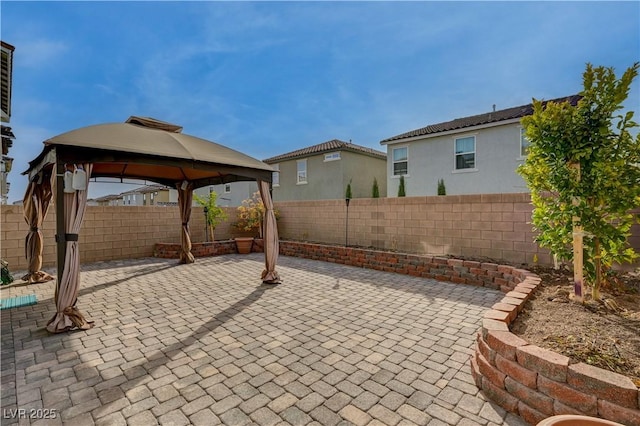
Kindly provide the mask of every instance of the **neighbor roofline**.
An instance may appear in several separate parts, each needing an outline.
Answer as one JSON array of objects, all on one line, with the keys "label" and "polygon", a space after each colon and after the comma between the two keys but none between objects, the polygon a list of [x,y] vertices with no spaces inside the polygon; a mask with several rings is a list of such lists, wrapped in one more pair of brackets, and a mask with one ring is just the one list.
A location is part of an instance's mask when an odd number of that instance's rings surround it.
[{"label": "neighbor roofline", "polygon": [[386,159],[386,152],[383,157],[376,154],[366,152],[354,149],[349,149],[348,147],[339,148],[329,149],[321,151],[310,153],[301,154],[294,156],[283,158],[277,159],[277,157],[272,157],[276,160],[269,159],[261,160],[267,164],[273,164],[280,163],[286,161],[294,160],[311,157],[325,155],[323,154],[334,152],[339,152],[343,151],[353,153],[359,155],[363,155],[378,159]]},{"label": "neighbor roofline", "polygon": [[441,132],[415,136],[400,139],[381,141],[380,145],[391,145],[416,141],[421,140],[428,139],[455,134],[466,133],[487,128],[519,123],[523,117],[516,118],[478,125],[469,127],[465,127]]},{"label": "neighbor roofline", "polygon": [[[304,152],[297,154],[287,153],[275,156],[262,160],[265,164],[276,164],[282,162],[323,155],[327,153],[344,151],[360,155],[365,155],[375,159],[386,160],[386,153],[370,148],[334,139],[335,140],[324,142],[329,143],[335,141],[346,144],[344,146],[334,147],[324,149],[312,152]],[[353,147],[354,145],[364,149],[369,149],[375,152],[369,152]],[[317,145],[301,149],[292,152],[300,151],[317,146]]]}]

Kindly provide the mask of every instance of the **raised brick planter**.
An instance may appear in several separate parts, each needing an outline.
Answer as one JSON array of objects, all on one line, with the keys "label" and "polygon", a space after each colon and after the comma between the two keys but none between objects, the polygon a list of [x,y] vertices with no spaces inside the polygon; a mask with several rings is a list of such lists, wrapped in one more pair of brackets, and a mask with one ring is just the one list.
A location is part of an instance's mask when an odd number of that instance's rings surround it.
[{"label": "raised brick planter", "polygon": [[[227,240],[225,241],[204,242],[192,243],[192,249],[191,251],[194,257],[205,257],[222,255],[227,254],[233,254],[238,253],[235,240]],[[163,258],[178,259],[181,247],[181,244],[175,243],[157,243],[154,245],[153,256],[156,257]],[[263,252],[263,240],[259,239],[255,239],[252,248],[252,252]]]},{"label": "raised brick planter", "polygon": [[525,303],[534,293],[541,280],[538,276],[529,271],[504,265],[447,258],[407,254],[289,241],[280,241],[280,254],[393,272],[457,283],[483,286],[503,290],[505,297],[485,313],[474,353],[470,361],[472,374],[477,385],[487,397],[505,409],[520,416],[532,425],[548,417],[563,414],[574,414],[598,417],[631,426],[640,426],[640,391],[628,377],[582,363],[570,364],[569,358],[529,343],[509,331],[509,325],[523,308]]},{"label": "raised brick planter", "polygon": [[433,256],[408,254],[347,247],[288,241],[280,241],[280,254],[349,265],[384,271],[393,272],[457,283],[488,287],[494,289],[499,289],[506,293],[513,290],[528,277],[535,275],[528,271],[509,266],[483,262],[471,261]]},{"label": "raised brick planter", "polygon": [[473,376],[477,386],[492,400],[508,411],[519,415],[531,425],[551,416],[565,414],[585,415],[602,418],[630,426],[640,426],[640,391],[628,377],[582,363],[571,364],[569,358],[549,350],[532,345],[509,331],[508,325],[514,320],[526,301],[533,293],[540,279],[531,274],[512,291],[485,313],[481,330],[478,334],[475,352],[470,362]]}]

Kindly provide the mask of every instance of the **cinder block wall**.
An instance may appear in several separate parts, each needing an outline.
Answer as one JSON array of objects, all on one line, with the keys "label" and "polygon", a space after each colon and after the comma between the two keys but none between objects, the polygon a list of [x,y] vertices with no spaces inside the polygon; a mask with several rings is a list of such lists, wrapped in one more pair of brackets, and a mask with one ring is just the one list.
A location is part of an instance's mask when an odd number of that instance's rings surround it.
[{"label": "cinder block wall", "polygon": [[[535,255],[540,264],[551,264],[551,258],[547,250],[540,249],[534,241],[534,234],[529,223],[532,210],[529,194],[492,194],[368,199],[352,199],[348,211],[348,244],[353,245],[422,254],[487,257],[512,262],[533,263]],[[286,239],[341,244],[345,244],[347,210],[343,199],[307,202],[279,202],[275,205],[280,211],[279,229],[281,238]]]},{"label": "cinder block wall", "polygon": [[[535,256],[540,264],[551,264],[550,252],[539,248],[535,242],[530,220],[532,209],[529,193],[365,199],[352,199],[349,206],[348,245],[421,254],[484,257],[510,262],[532,264]],[[180,220],[178,207],[125,206],[97,207],[89,206],[80,237],[81,262],[152,256],[154,243],[176,243],[180,242]],[[344,200],[321,200],[317,201],[291,201],[274,203],[280,214],[278,226],[281,239],[345,245],[346,221],[346,208]],[[28,228],[24,220],[22,206],[1,206],[0,251],[2,258],[8,261],[12,270],[25,270],[24,241]],[[52,206],[43,228],[45,241],[44,260],[46,266],[55,265],[55,212]],[[205,241],[203,208],[193,207],[190,225],[193,242]],[[228,220],[218,226],[215,236],[216,240],[224,240],[241,234],[230,226],[237,219],[236,208],[227,208]],[[640,252],[640,227],[635,227],[630,243]]]},{"label": "cinder block wall", "polygon": [[[136,206],[88,206],[79,238],[80,250],[80,261],[89,263],[98,261],[152,256],[154,244],[158,242],[179,243],[181,222],[178,207]],[[1,207],[0,252],[2,259],[8,261],[12,271],[23,270],[27,268],[25,256],[25,238],[29,228],[24,219],[22,206],[6,205]],[[55,206],[52,206],[42,227],[44,242],[43,261],[45,266],[51,266],[56,264],[55,243]],[[192,242],[201,242],[205,240],[204,214],[202,207],[194,207],[191,214],[190,227]],[[215,232],[215,240],[229,239],[232,235],[232,224],[236,219],[236,211],[233,207],[226,209],[229,219],[218,226]]]}]

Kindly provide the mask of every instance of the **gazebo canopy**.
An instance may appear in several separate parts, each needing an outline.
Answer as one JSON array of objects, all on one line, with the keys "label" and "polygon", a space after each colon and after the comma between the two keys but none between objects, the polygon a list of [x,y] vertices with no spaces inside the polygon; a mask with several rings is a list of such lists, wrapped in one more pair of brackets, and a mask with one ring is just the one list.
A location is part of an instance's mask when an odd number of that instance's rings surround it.
[{"label": "gazebo canopy", "polygon": [[87,161],[93,162],[92,177],[99,177],[143,179],[173,186],[178,182],[186,180],[190,182],[194,188],[215,184],[246,180],[259,180],[271,182],[273,168],[266,164],[245,154],[207,140],[181,133],[182,127],[151,118],[131,116],[125,123],[114,123],[94,125],[73,130],[53,137],[44,141],[45,148],[31,163],[27,172],[31,181],[43,169],[57,160],[67,164],[81,163]]},{"label": "gazebo canopy", "polygon": [[[78,241],[87,201],[87,188],[91,177],[128,178],[149,180],[177,188],[181,223],[181,263],[193,263],[189,226],[193,189],[207,185],[256,179],[265,208],[264,219],[264,237],[265,269],[262,274],[262,282],[275,284],[281,281],[275,269],[278,255],[278,238],[276,221],[269,189],[274,169],[261,161],[213,142],[181,133],[182,127],[151,118],[131,116],[125,123],[100,124],[73,130],[48,139],[43,150],[29,165],[29,169],[22,174],[29,174],[29,184],[24,199],[24,216],[30,228],[26,238],[26,253],[29,264],[29,273],[24,277],[30,282],[42,282],[53,278],[41,270],[43,239],[40,229],[53,196],[54,180],[56,201],[57,281],[55,299],[57,312],[47,325],[48,331],[56,333],[76,328],[87,329],[93,327],[76,306],[79,286],[79,252]],[[72,183],[67,182],[65,176],[72,177]]]}]

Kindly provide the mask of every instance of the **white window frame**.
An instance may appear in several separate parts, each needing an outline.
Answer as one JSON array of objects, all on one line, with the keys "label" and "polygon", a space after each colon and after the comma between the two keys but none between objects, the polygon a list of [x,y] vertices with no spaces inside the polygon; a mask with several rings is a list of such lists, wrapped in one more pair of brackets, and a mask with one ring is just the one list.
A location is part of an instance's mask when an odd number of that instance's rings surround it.
[{"label": "white window frame", "polygon": [[338,150],[338,152],[334,152],[325,154],[324,157],[324,162],[337,161],[341,159],[341,154]]},{"label": "white window frame", "polygon": [[[391,172],[393,178],[400,178],[400,176],[405,176],[405,177],[409,176],[408,163],[409,154],[408,153],[408,146],[399,146],[401,147],[396,147],[392,148],[391,157],[392,168]],[[395,150],[405,149],[406,151],[406,159],[404,160],[395,161]],[[398,163],[404,163],[402,162],[406,163],[406,173],[402,174],[396,174],[395,171],[395,164]]]},{"label": "white window frame", "polygon": [[224,184],[224,193],[231,193],[231,184]]},{"label": "white window frame", "polygon": [[[307,184],[308,182],[308,168],[307,159],[303,159],[301,160],[297,160],[296,163],[297,174],[295,175],[297,176],[296,183],[298,185]],[[300,170],[300,165],[304,164],[304,170]]]},{"label": "white window frame", "polygon": [[528,154],[529,153],[523,153],[523,142],[526,141],[526,148],[530,147],[530,143],[526,137],[525,133],[525,129],[522,127],[520,127],[520,146],[519,159],[526,159]]},{"label": "white window frame", "polygon": [[[457,173],[474,172],[478,171],[477,164],[477,139],[475,134],[469,134],[465,135],[454,137],[453,152],[453,169],[452,173]],[[458,155],[471,154],[469,153],[473,153],[474,159],[474,166],[470,168],[457,168],[457,159]],[[473,138],[473,151],[467,151],[458,153],[456,152],[457,140],[468,139]]]},{"label": "white window frame", "polygon": [[280,167],[279,163],[277,163],[272,165],[272,166],[276,171],[272,172],[272,187],[279,187],[280,185]]}]

